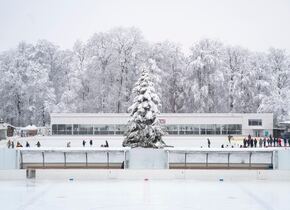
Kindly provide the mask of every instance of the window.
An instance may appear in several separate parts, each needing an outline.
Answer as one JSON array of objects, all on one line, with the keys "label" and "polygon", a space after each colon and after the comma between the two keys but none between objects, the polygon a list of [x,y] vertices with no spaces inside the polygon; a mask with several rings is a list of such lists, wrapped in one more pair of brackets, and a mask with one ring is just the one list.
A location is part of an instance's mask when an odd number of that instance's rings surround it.
[{"label": "window", "polygon": [[224,135],[239,134],[239,135],[242,134],[242,125],[240,124],[224,124],[226,125],[221,125],[222,130],[222,134]]},{"label": "window", "polygon": [[176,125],[167,125],[166,128],[167,133],[170,134],[174,135],[178,135],[178,126]]},{"label": "window", "polygon": [[53,124],[52,127],[52,135],[57,135],[58,133],[57,125],[55,124]]},{"label": "window", "polygon": [[251,126],[262,126],[262,120],[260,119],[249,119],[248,121],[248,125]]},{"label": "window", "polygon": [[72,125],[70,124],[53,124],[52,127],[52,134],[55,135],[72,135]]},{"label": "window", "polygon": [[119,124],[121,125],[116,125],[116,130],[115,134],[118,135],[123,135],[126,130],[127,126],[125,125]]}]

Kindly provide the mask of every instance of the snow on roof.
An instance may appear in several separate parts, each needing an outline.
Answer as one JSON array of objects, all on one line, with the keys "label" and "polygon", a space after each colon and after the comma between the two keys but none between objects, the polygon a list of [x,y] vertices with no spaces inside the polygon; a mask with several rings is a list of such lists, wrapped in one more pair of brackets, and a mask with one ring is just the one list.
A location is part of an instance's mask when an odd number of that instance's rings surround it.
[{"label": "snow on roof", "polygon": [[290,120],[287,121],[279,122],[279,124],[290,124]]},{"label": "snow on roof", "polygon": [[7,130],[7,126],[4,124],[0,124],[0,130]]},{"label": "snow on roof", "polygon": [[37,130],[38,128],[34,125],[29,125],[25,127],[24,126],[23,130]]},{"label": "snow on roof", "polygon": [[[162,117],[173,117],[171,116],[178,117],[194,117],[203,116],[201,117],[207,116],[211,116],[209,117],[215,116],[220,117],[227,116],[225,117],[252,115],[250,116],[263,115],[268,115],[273,116],[273,113],[161,113],[157,116]],[[50,113],[50,116],[53,117],[128,117],[131,115],[128,113]]]},{"label": "snow on roof", "polygon": [[9,127],[11,127],[15,128],[15,126],[10,125],[12,124],[4,123],[0,123],[0,129],[7,129],[9,125]]}]

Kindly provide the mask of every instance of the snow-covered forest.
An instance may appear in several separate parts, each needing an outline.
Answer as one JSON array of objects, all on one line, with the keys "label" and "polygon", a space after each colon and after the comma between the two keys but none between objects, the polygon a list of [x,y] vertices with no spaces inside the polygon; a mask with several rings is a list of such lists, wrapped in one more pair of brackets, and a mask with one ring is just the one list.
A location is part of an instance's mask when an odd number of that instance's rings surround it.
[{"label": "snow-covered forest", "polygon": [[22,126],[32,123],[40,126],[49,124],[49,112],[110,112],[115,113],[126,112],[133,99],[132,90],[140,74],[139,67],[150,60],[152,68],[156,90],[161,100],[162,105],[161,112],[274,112],[276,122],[289,117],[290,99],[290,56],[284,49],[270,49],[266,52],[254,52],[238,46],[229,46],[215,40],[206,39],[200,40],[192,40],[193,44],[189,51],[185,53],[182,47],[169,41],[158,43],[147,42],[141,31],[135,28],[115,28],[106,32],[96,33],[87,41],[76,41],[72,50],[65,50],[46,40],[41,40],[34,44],[22,42],[14,49],[0,53],[0,115],[5,121],[17,126]]}]

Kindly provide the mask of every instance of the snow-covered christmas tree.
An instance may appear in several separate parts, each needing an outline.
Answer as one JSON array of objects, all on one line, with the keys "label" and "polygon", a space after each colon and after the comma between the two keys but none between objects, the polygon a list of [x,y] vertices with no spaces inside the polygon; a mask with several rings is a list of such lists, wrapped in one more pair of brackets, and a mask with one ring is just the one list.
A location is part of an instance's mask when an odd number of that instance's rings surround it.
[{"label": "snow-covered christmas tree", "polygon": [[156,93],[152,79],[150,73],[150,69],[147,65],[143,64],[141,67],[141,76],[137,82],[135,87],[132,92],[136,94],[136,96],[133,101],[133,105],[129,107],[129,110],[131,118],[128,123],[128,127],[127,129],[126,136],[123,142],[123,146],[135,147],[152,148],[162,148],[167,145],[163,142],[162,137],[165,133],[160,124],[156,116],[160,113],[158,108],[161,106],[159,97]]}]

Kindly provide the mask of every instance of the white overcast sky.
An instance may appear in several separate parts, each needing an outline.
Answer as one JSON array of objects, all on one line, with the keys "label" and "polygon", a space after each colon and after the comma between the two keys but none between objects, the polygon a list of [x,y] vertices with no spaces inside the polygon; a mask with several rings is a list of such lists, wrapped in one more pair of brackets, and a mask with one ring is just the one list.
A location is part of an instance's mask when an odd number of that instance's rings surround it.
[{"label": "white overcast sky", "polygon": [[0,0],[0,51],[6,50],[15,47],[20,41],[35,42],[40,39],[46,39],[62,47],[71,49],[75,40],[79,39],[85,41],[96,32],[105,31],[117,26],[134,26],[141,29],[146,40],[153,42],[167,40],[176,42],[188,47],[201,38],[210,38],[217,39],[231,45],[239,45],[254,50],[263,51],[271,47],[283,48],[290,52],[290,0],[17,0]]}]

